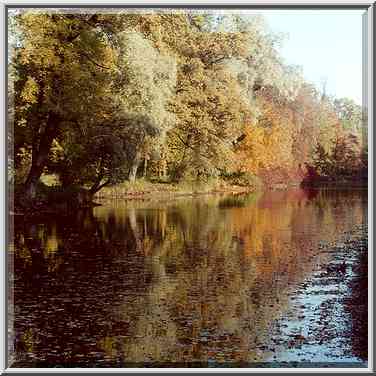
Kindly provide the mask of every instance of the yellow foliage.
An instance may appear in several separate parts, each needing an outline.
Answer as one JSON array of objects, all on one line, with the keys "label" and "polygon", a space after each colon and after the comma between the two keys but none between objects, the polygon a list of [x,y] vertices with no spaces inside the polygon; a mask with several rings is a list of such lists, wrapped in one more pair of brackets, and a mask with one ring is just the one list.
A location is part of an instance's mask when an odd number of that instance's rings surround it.
[{"label": "yellow foliage", "polygon": [[34,349],[34,335],[32,327],[25,330],[25,331],[22,335],[22,341],[27,352],[32,353]]},{"label": "yellow foliage", "polygon": [[21,93],[21,97],[26,103],[33,104],[37,102],[37,96],[39,92],[39,87],[35,79],[29,76],[26,81],[25,85]]}]

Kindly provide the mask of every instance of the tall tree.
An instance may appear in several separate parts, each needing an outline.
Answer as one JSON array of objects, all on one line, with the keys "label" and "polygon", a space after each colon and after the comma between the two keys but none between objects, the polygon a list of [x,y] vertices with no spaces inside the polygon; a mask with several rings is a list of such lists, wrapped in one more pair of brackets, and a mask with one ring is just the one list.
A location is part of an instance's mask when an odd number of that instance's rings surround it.
[{"label": "tall tree", "polygon": [[15,16],[19,33],[19,40],[12,62],[16,71],[15,92],[15,133],[23,139],[18,145],[31,151],[31,167],[25,182],[25,192],[27,197],[31,199],[35,197],[37,183],[46,166],[53,141],[59,138],[65,128],[79,128],[84,135],[85,129],[97,118],[103,116],[103,110],[108,96],[111,79],[114,67],[112,50],[110,41],[97,15],[76,15],[51,12],[41,13],[27,11]]},{"label": "tall tree", "polygon": [[[169,108],[169,104],[175,94],[176,78],[176,60],[174,56],[158,50],[143,34],[130,30],[120,34],[119,64],[122,86],[119,91],[119,104],[121,111],[133,115],[139,115],[148,120],[144,125],[141,123],[128,129],[130,153],[129,180],[134,181],[142,158],[146,159],[154,147],[154,151],[158,151],[163,142],[147,142],[152,138],[164,139],[167,131],[174,126],[174,117]],[[151,122],[155,128],[150,127]]]}]

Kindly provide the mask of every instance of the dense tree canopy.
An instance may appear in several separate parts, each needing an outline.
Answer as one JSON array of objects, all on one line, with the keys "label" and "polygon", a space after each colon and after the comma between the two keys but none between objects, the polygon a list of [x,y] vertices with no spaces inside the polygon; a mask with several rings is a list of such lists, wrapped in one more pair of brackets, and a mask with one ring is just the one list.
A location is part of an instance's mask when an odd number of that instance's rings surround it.
[{"label": "dense tree canopy", "polygon": [[55,173],[63,187],[76,186],[85,187],[94,193],[104,186],[128,180],[133,181],[139,176],[152,177],[158,176],[175,181],[183,179],[204,180],[214,176],[227,177],[249,174],[276,182],[289,179],[302,180],[306,174],[330,178],[364,176],[367,169],[367,143],[364,139],[362,109],[351,100],[330,98],[305,82],[299,67],[285,65],[278,51],[282,38],[269,30],[262,17],[222,16],[193,13],[188,11],[135,13],[120,11],[109,13],[68,13],[55,10],[40,12],[31,10],[11,14],[9,20],[11,54],[9,64],[9,119],[11,132],[9,141],[12,145],[15,183],[21,185],[29,200],[35,197],[39,180],[44,173]]}]

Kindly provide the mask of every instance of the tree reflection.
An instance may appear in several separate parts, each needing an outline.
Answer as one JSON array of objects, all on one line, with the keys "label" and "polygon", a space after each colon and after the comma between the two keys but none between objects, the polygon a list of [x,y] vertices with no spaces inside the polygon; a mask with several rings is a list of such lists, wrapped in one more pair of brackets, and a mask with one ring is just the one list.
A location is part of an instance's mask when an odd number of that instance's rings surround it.
[{"label": "tree reflection", "polygon": [[249,362],[262,361],[266,356],[263,346],[271,341],[268,327],[288,308],[288,292],[304,280],[312,271],[321,256],[317,251],[320,244],[333,242],[343,233],[364,220],[364,203],[361,192],[309,192],[298,190],[282,192],[269,192],[259,196],[216,196],[160,201],[140,201],[116,202],[90,210],[78,212],[75,216],[41,220],[30,223],[17,220],[15,224],[15,333],[16,366],[121,366],[149,363],[174,363]]}]

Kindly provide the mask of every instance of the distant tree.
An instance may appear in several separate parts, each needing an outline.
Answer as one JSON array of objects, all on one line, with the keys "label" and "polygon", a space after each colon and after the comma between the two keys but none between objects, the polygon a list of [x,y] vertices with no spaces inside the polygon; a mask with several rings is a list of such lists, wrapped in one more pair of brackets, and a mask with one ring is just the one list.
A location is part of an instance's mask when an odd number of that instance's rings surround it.
[{"label": "distant tree", "polygon": [[360,133],[362,130],[362,110],[361,106],[357,105],[352,99],[346,98],[341,98],[339,99],[335,99],[333,103],[334,105],[334,109],[344,129],[350,131],[354,133]]},{"label": "distant tree", "polygon": [[329,177],[333,174],[332,168],[331,159],[329,154],[321,144],[317,144],[316,148],[314,152],[313,161],[313,166],[316,172],[317,176],[325,177]]}]

